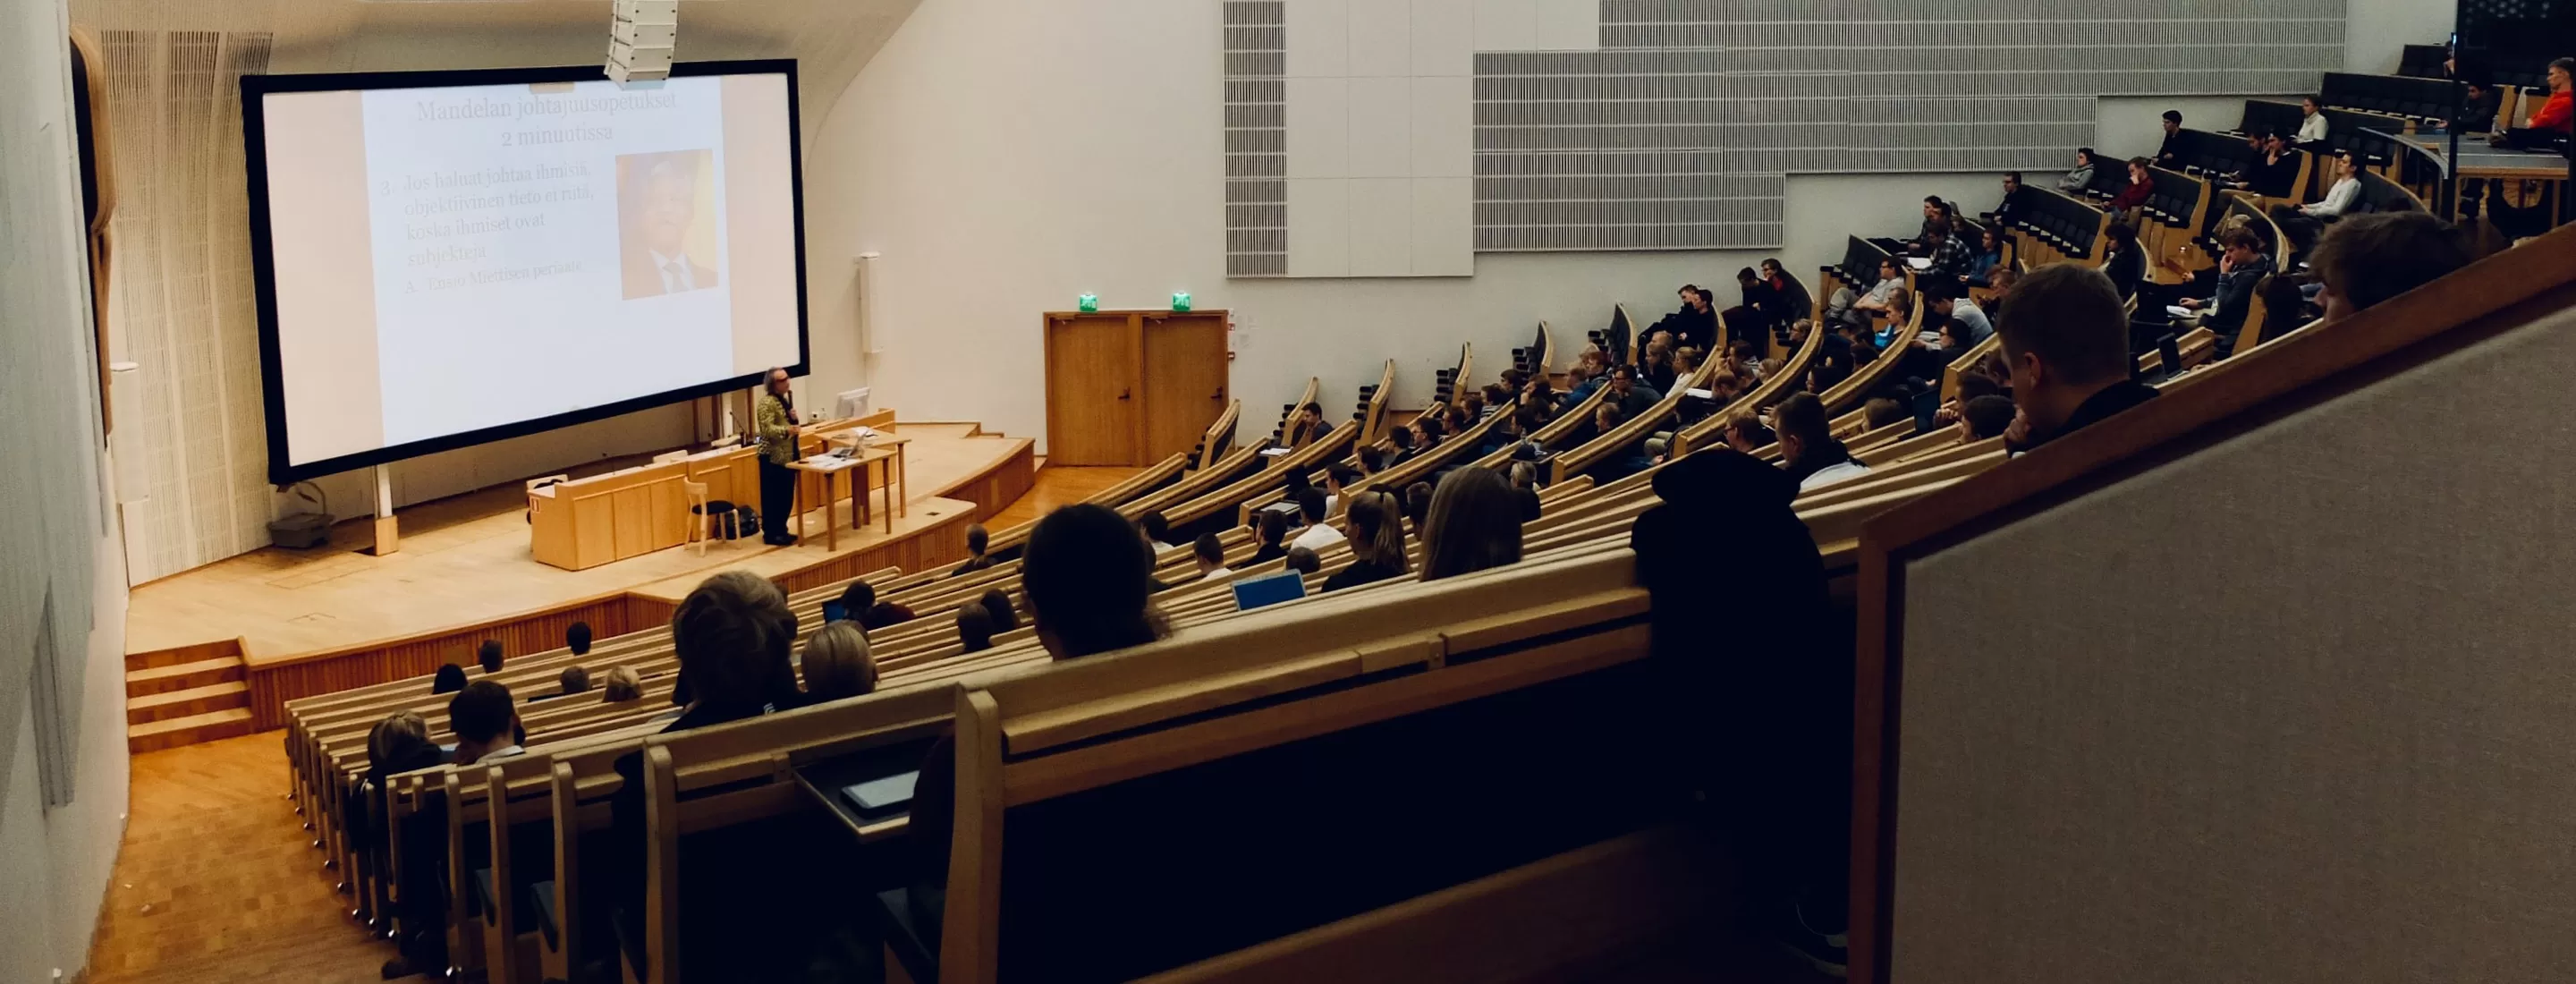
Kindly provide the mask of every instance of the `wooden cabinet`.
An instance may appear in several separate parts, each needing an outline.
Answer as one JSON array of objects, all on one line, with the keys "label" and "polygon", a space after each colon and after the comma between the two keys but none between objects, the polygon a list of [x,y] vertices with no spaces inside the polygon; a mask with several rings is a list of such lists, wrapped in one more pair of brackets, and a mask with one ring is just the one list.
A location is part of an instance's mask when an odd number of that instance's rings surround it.
[{"label": "wooden cabinet", "polygon": [[1227,404],[1229,385],[1226,311],[1132,311],[1052,312],[1045,315],[1049,463],[1065,465],[1145,465],[1191,449]]}]

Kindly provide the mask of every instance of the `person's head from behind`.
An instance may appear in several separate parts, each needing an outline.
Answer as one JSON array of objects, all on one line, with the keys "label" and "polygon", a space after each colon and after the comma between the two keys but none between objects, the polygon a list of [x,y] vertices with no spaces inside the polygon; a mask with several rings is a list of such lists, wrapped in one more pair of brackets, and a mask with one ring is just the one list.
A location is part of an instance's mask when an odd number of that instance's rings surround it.
[{"label": "person's head from behind", "polygon": [[2170,109],[2163,112],[2161,116],[2163,132],[2170,135],[2178,131],[2181,127],[2184,117],[2180,111]]},{"label": "person's head from behind", "polygon": [[483,673],[487,675],[499,672],[503,668],[504,659],[502,643],[494,639],[485,639],[478,645],[477,658]]},{"label": "person's head from behind", "polygon": [[2003,395],[2003,386],[1996,378],[1976,369],[1960,372],[1956,397],[1963,407],[1966,402],[1981,396],[1996,395]]},{"label": "person's head from behind", "polygon": [[1375,445],[1362,445],[1355,454],[1359,470],[1366,475],[1373,475],[1383,470],[1385,466],[1385,456],[1383,451]]},{"label": "person's head from behind", "polygon": [[2108,278],[2096,270],[2076,264],[2055,264],[2029,272],[2012,290],[1998,326],[2016,404],[2041,434],[2057,429],[2089,396],[2130,376],[2125,305]]},{"label": "person's head from behind", "polygon": [[1753,415],[1742,415],[1726,422],[1726,447],[1753,454],[1759,448],[1766,448],[1781,439]]},{"label": "person's head from behind", "polygon": [[436,747],[431,741],[425,719],[418,712],[404,710],[391,713],[371,727],[368,738],[367,748],[370,771],[386,774],[427,765],[435,757]]},{"label": "person's head from behind", "polygon": [[574,656],[588,655],[593,641],[593,630],[586,621],[576,621],[567,628],[565,635],[566,646]]},{"label": "person's head from behind", "polygon": [[1055,659],[1070,659],[1151,642],[1158,635],[1146,609],[1154,558],[1119,515],[1103,506],[1079,503],[1050,513],[1033,528],[1022,559],[1023,589],[1039,638]]},{"label": "person's head from behind", "polygon": [[1910,420],[1911,416],[1897,400],[1882,397],[1871,399],[1865,402],[1863,409],[1866,426],[1871,430]]},{"label": "person's head from behind", "polygon": [[432,695],[460,692],[467,683],[467,674],[459,664],[451,662],[442,665],[434,674]]},{"label": "person's head from behind", "polygon": [[993,623],[993,629],[997,634],[1014,630],[1019,627],[1018,614],[1007,593],[1001,589],[997,588],[987,591],[980,599],[981,606],[985,608]]},{"label": "person's head from behind", "polygon": [[876,594],[873,586],[863,580],[854,580],[846,587],[838,599],[846,619],[855,621],[864,617],[876,605]]},{"label": "person's head from behind", "polygon": [[1488,468],[1460,468],[1444,477],[1432,497],[1423,527],[1424,557],[1421,580],[1438,580],[1514,563],[1520,559],[1522,543],[1521,508],[1505,479]]},{"label": "person's head from behind", "polygon": [[470,764],[480,760],[485,754],[509,744],[515,721],[515,708],[512,694],[506,686],[492,680],[476,680],[450,700],[448,707],[450,728],[457,740],[455,759],[459,764]]},{"label": "person's head from behind", "polygon": [[981,558],[986,554],[989,546],[989,532],[982,524],[970,524],[965,535],[966,546],[972,557]]},{"label": "person's head from behind", "polygon": [[1199,572],[1203,575],[1225,567],[1224,547],[1216,534],[1201,534],[1193,543],[1193,555]]},{"label": "person's head from behind", "polygon": [[1297,506],[1304,525],[1313,526],[1324,522],[1327,515],[1327,507],[1324,496],[1318,491],[1309,488],[1291,496]]},{"label": "person's head from behind", "polygon": [[2016,412],[2013,401],[2008,397],[1988,393],[1966,400],[1961,405],[1959,427],[1964,441],[1978,441],[2000,436],[2009,427]]},{"label": "person's head from behind", "polygon": [[832,700],[863,695],[873,691],[879,676],[866,635],[852,622],[834,622],[826,625],[811,635],[803,645],[800,658],[805,694],[814,701]]},{"label": "person's head from behind", "polygon": [[1509,481],[1515,489],[1535,489],[1537,469],[1533,463],[1525,461],[1512,462],[1509,472]]},{"label": "person's head from behind", "polygon": [[1145,539],[1157,545],[1167,544],[1170,532],[1168,520],[1161,511],[1151,511],[1140,517],[1137,524]]},{"label": "person's head from behind", "polygon": [[1319,556],[1310,548],[1301,546],[1289,548],[1283,561],[1288,570],[1295,571],[1302,575],[1310,575],[1320,572],[1321,564]]},{"label": "person's head from behind", "polygon": [[1416,430],[1408,425],[1407,427],[1397,428],[1387,434],[1387,439],[1391,447],[1400,452],[1412,450],[1415,445]]},{"label": "person's head from behind", "polygon": [[966,604],[959,607],[955,612],[954,621],[962,652],[969,653],[980,652],[991,648],[994,628],[990,612],[979,604]]},{"label": "person's head from behind", "polygon": [[1813,393],[1798,393],[1790,396],[1773,409],[1773,422],[1784,459],[1793,465],[1832,442],[1830,420],[1820,400]]},{"label": "person's head from behind", "polygon": [[675,610],[670,623],[674,652],[697,705],[735,716],[750,716],[794,682],[779,675],[790,670],[790,652],[795,636],[795,618],[776,584],[745,570],[719,572],[692,590]]},{"label": "person's head from behind", "polygon": [[1265,547],[1278,547],[1284,542],[1289,526],[1286,516],[1282,512],[1265,509],[1258,514],[1257,536],[1260,544]]},{"label": "person's head from behind", "polygon": [[1402,506],[1403,514],[1418,532],[1424,528],[1435,493],[1433,485],[1428,482],[1416,482],[1406,487]]},{"label": "person's head from behind", "polygon": [[1333,462],[1326,467],[1328,493],[1336,496],[1344,494],[1361,481],[1364,476],[1358,469],[1345,462]]},{"label": "person's head from behind", "polygon": [[603,702],[618,703],[640,700],[644,694],[640,677],[631,667],[620,665],[607,672],[603,688]]},{"label": "person's head from behind", "polygon": [[2308,263],[2324,286],[2320,296],[2326,321],[2338,320],[2384,302],[2466,266],[2473,258],[2466,238],[2459,228],[2422,211],[2358,214],[2331,225],[2314,250]]},{"label": "person's head from behind", "polygon": [[1619,407],[1616,403],[1606,401],[1595,406],[1594,425],[1597,432],[1606,432],[1618,426],[1622,420]]},{"label": "person's head from behind", "polygon": [[694,217],[697,175],[690,158],[679,153],[660,157],[645,169],[643,193],[643,237],[648,248],[666,258],[677,258],[683,254]]},{"label": "person's head from behind", "polygon": [[566,695],[581,693],[590,689],[591,681],[588,672],[585,668],[576,665],[566,667],[559,675],[559,685],[560,693]]},{"label": "person's head from behind", "polygon": [[1350,542],[1355,560],[1386,568],[1393,573],[1407,573],[1409,566],[1400,511],[1392,495],[1381,491],[1369,491],[1356,495],[1349,510]]}]

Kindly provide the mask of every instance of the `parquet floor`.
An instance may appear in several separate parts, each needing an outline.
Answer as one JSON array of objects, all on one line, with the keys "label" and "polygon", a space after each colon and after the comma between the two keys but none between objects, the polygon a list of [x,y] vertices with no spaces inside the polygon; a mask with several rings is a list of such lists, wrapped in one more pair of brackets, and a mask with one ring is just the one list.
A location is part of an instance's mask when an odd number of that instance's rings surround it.
[{"label": "parquet floor", "polygon": [[288,780],[280,733],[274,731],[134,756],[130,817],[93,945],[88,980],[95,984],[374,981],[393,947],[372,939],[347,917],[350,900],[334,891],[337,873],[326,871],[285,794]]},{"label": "parquet floor", "polygon": [[[90,956],[90,984],[376,981],[380,964],[394,955],[392,946],[367,936],[347,915],[352,899],[333,890],[339,876],[320,867],[322,859],[285,796],[288,779],[280,732],[270,732],[133,756],[130,818]],[[1033,490],[987,523],[1002,529],[1111,486],[1135,473],[1131,468],[1041,468]]]}]

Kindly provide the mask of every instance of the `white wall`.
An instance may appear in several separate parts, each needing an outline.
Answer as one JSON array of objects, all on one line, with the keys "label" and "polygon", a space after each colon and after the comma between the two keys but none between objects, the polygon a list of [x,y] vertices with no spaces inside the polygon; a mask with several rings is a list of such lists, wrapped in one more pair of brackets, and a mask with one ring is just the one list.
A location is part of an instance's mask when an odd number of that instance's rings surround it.
[{"label": "white wall", "polygon": [[[1038,315],[1093,291],[1110,307],[1161,307],[1174,289],[1190,290],[1198,307],[1233,309],[1241,329],[1233,382],[1259,426],[1312,375],[1322,377],[1327,407],[1345,406],[1383,358],[1399,360],[1398,402],[1425,401],[1434,367],[1453,363],[1460,341],[1474,342],[1485,370],[1498,369],[1539,319],[1551,321],[1563,346],[1601,323],[1615,300],[1648,320],[1669,309],[1679,283],[1729,285],[1733,270],[1777,254],[1805,275],[1840,256],[1846,235],[1910,233],[1922,195],[1960,196],[1976,211],[1993,206],[1994,175],[1792,176],[1784,249],[1762,253],[1479,254],[1471,279],[1229,280],[1223,276],[1219,5],[1205,0],[1098,0],[1030,5],[996,0],[924,0],[831,109],[806,161],[809,270],[819,391],[873,383],[878,401],[916,419],[980,420],[998,431],[1044,439],[1043,361]],[[2180,107],[2195,125],[2234,126],[2242,99],[2104,99],[2098,148],[2121,156],[2153,152],[2161,110]],[[2392,68],[2398,41],[2436,38],[2407,0],[2352,0],[2354,44],[2383,47]],[[850,256],[881,250],[871,275],[872,359],[840,328],[859,318]]]},{"label": "white wall", "polygon": [[2348,0],[2346,71],[2391,74],[2399,67],[2403,47],[2408,44],[2444,44],[2455,25],[2456,4],[2447,0]]},{"label": "white wall", "polygon": [[[0,525],[0,981],[40,981],[81,970],[122,831],[128,797],[122,686],[125,592],[115,532],[107,526],[94,359],[69,102],[63,0],[23,0],[0,5],[0,91],[10,94],[11,111],[0,115],[0,304],[0,442],[14,465],[0,475],[0,500],[11,503],[12,521]],[[39,762],[40,730],[63,739],[58,751],[69,757],[70,801],[49,807]],[[42,700],[35,656],[52,639],[51,693]]]}]

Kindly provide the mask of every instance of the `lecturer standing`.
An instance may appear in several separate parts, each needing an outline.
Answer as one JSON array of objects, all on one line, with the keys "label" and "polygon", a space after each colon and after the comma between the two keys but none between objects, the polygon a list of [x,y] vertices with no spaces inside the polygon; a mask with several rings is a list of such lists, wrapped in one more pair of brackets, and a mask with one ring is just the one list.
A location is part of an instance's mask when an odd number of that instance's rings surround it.
[{"label": "lecturer standing", "polygon": [[766,377],[765,392],[754,407],[755,429],[758,445],[761,494],[761,519],[764,529],[764,543],[775,546],[794,546],[798,539],[787,531],[787,520],[795,508],[796,472],[787,466],[799,458],[798,439],[801,433],[793,405],[788,373],[784,368],[772,368]]}]

